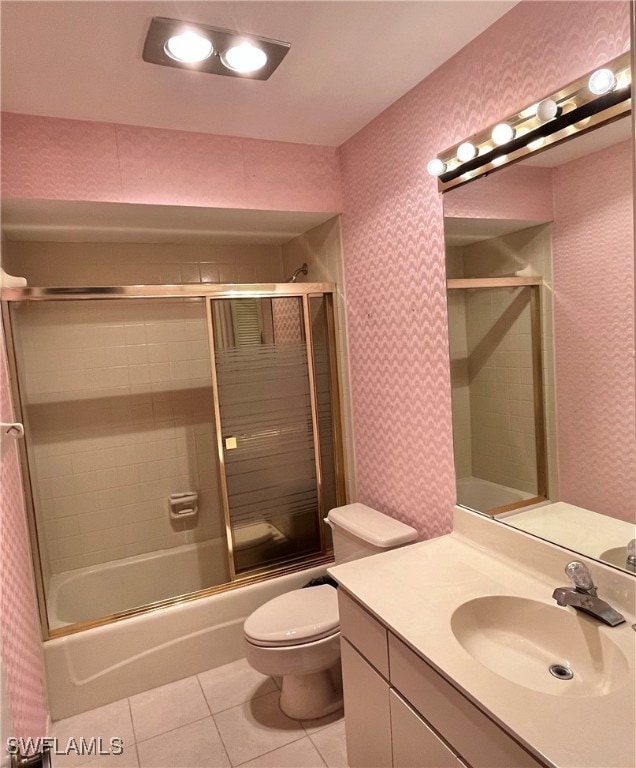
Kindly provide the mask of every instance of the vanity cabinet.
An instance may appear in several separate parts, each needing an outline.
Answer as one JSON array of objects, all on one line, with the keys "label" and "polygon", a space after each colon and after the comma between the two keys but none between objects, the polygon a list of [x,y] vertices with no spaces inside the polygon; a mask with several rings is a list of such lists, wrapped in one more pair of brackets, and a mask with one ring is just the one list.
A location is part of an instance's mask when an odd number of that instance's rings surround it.
[{"label": "vanity cabinet", "polygon": [[389,694],[390,690],[388,682],[370,665],[346,639],[341,639],[342,667],[347,670],[347,682],[343,689],[344,706],[346,714],[346,737],[350,768],[362,767],[369,768],[385,768],[392,765],[392,750],[391,717]]},{"label": "vanity cabinet", "polygon": [[418,714],[395,690],[391,689],[389,693],[391,724],[393,768],[456,768],[464,768],[464,764],[459,759]]},{"label": "vanity cabinet", "polygon": [[543,764],[537,760],[387,628],[340,588],[339,592],[345,720],[348,760],[351,768],[465,768],[542,768]]}]

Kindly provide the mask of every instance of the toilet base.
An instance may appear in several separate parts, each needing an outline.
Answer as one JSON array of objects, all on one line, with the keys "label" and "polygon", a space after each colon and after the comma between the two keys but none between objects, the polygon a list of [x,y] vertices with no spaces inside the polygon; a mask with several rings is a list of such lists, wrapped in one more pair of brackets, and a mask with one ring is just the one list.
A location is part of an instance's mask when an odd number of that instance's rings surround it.
[{"label": "toilet base", "polygon": [[303,720],[315,719],[323,717],[342,708],[343,704],[340,663],[333,668],[314,673],[297,675],[290,674],[283,677],[280,699],[280,707],[283,713],[292,719]]}]

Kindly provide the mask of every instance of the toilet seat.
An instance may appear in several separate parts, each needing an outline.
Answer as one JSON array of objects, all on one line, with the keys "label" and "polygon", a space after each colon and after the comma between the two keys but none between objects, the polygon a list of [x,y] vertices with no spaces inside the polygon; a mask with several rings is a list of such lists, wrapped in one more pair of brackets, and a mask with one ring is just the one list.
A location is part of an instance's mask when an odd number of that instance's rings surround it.
[{"label": "toilet seat", "polygon": [[328,585],[319,586],[294,590],[274,598],[253,612],[244,623],[244,630],[247,641],[260,647],[279,647],[303,645],[337,634],[339,630],[339,615],[336,589]]}]

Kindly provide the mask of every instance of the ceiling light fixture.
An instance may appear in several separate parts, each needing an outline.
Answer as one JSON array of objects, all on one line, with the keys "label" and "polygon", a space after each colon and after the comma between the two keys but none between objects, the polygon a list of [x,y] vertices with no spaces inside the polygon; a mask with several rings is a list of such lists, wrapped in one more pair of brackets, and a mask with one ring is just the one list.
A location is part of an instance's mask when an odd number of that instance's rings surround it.
[{"label": "ceiling light fixture", "polygon": [[260,48],[255,46],[247,41],[241,43],[230,48],[221,55],[221,60],[224,65],[235,72],[242,73],[251,73],[261,69],[267,63],[267,54]]},{"label": "ceiling light fixture", "polygon": [[291,44],[250,34],[162,17],[154,17],[151,22],[146,38],[143,51],[144,61],[165,66],[227,76],[261,80],[267,80],[280,64],[290,48]]},{"label": "ceiling light fixture", "polygon": [[474,144],[468,142],[464,142],[458,146],[457,151],[457,158],[462,162],[467,162],[471,160],[477,156],[478,151]]},{"label": "ceiling light fixture", "polygon": [[186,30],[180,34],[170,37],[165,44],[165,52],[172,58],[177,61],[185,63],[197,63],[204,60],[213,54],[214,50],[213,46],[209,39],[195,33],[190,30]]},{"label": "ceiling light fixture", "polygon": [[591,92],[596,95],[602,95],[607,93],[614,89],[617,83],[616,77],[610,69],[602,68],[592,73],[588,82],[588,87]]}]

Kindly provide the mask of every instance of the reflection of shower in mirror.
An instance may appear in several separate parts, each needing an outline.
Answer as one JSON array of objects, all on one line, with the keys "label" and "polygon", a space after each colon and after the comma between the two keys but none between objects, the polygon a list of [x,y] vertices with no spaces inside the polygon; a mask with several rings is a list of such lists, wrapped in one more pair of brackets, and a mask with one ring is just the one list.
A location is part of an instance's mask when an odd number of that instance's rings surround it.
[{"label": "reflection of shower in mirror", "polygon": [[[636,494],[635,378],[631,350],[634,344],[631,134],[630,120],[626,117],[508,168],[444,194],[453,426],[458,501],[542,537],[623,568],[625,547],[636,531]],[[534,304],[523,295],[535,295]]]}]

